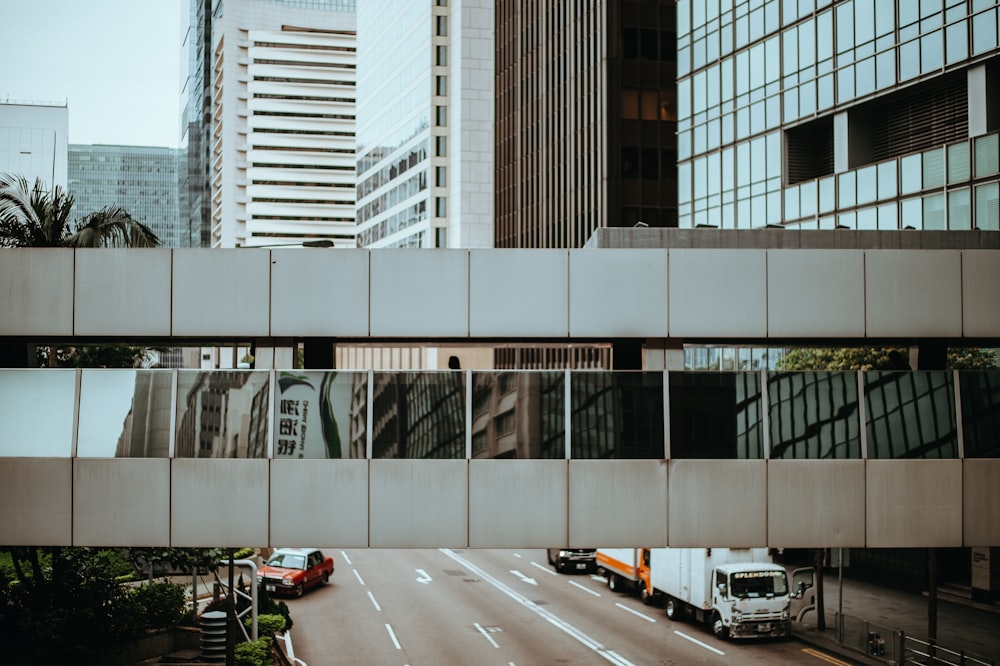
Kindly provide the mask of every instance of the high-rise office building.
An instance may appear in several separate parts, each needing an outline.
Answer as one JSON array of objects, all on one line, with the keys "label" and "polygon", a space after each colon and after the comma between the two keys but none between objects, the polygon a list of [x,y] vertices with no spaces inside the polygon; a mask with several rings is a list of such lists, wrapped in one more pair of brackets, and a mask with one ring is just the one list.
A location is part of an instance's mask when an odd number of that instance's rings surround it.
[{"label": "high-rise office building", "polygon": [[363,247],[493,247],[494,138],[493,113],[493,0],[427,0],[403,3],[387,0],[372,0],[358,4],[358,160],[357,164],[358,244]]},{"label": "high-rise office building", "polygon": [[231,0],[217,3],[212,18],[212,161],[211,246],[218,247],[302,245],[309,242],[338,247],[355,247],[355,118],[356,30],[354,0]]},{"label": "high-rise office building", "polygon": [[496,247],[581,248],[596,228],[644,225],[651,227],[676,226],[676,168],[675,5],[674,1],[634,0],[597,0],[587,3],[497,1],[496,29],[496,138],[497,144]]},{"label": "high-rise office building", "polygon": [[680,226],[734,229],[780,225],[804,229],[937,230],[998,230],[1000,91],[997,3],[991,0],[800,0],[737,2],[730,0],[686,0],[677,4],[679,207]]},{"label": "high-rise office building", "polygon": [[211,33],[213,0],[189,0],[186,9],[186,18],[182,18],[181,71],[181,135],[180,144],[183,155],[180,174],[179,207],[183,210],[186,227],[179,232],[179,245],[183,247],[210,247],[211,189],[211,142]]},{"label": "high-rise office building", "polygon": [[186,226],[181,219],[178,201],[178,173],[180,162],[180,151],[174,148],[134,146],[70,144],[68,155],[68,190],[75,198],[74,211],[77,216],[85,215],[109,206],[121,206],[135,219],[151,228],[160,239],[162,247],[181,247],[180,234]]},{"label": "high-rise office building", "polygon": [[67,184],[68,108],[67,104],[32,102],[0,102],[0,172],[22,175],[32,187],[38,178],[48,190],[57,185],[65,188]]}]

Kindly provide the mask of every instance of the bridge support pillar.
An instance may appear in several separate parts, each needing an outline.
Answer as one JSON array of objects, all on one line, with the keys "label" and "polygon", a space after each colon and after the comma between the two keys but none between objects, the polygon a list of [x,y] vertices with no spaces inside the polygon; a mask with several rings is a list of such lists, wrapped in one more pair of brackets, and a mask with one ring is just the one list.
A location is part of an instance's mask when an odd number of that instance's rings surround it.
[{"label": "bridge support pillar", "polygon": [[320,337],[316,338],[303,338],[304,366],[305,369],[335,369],[336,365],[335,356],[335,345],[334,338],[330,337]]}]

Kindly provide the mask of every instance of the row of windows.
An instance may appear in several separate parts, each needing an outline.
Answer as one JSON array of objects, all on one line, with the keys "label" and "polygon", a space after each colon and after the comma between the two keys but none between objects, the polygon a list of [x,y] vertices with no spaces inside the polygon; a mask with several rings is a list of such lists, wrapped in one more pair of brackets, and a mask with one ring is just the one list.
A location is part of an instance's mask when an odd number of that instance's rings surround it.
[{"label": "row of windows", "polygon": [[[480,391],[498,380],[498,372],[258,371],[81,370],[78,390],[76,371],[4,370],[0,374],[0,414],[5,436],[0,441],[0,456],[9,457],[219,457],[331,458],[364,457],[415,458],[465,458],[466,435],[488,430],[484,450],[490,450],[491,438],[517,432],[516,458],[645,459],[680,458],[715,459],[943,459],[1000,457],[1000,371],[726,372],[519,372],[513,399],[490,401],[486,408],[478,407],[473,425],[465,422],[473,385]],[[264,439],[271,419],[275,439],[244,449],[249,432],[221,432],[220,423],[237,423]],[[176,433],[161,414],[176,414]],[[273,389],[273,409],[264,408]],[[371,435],[359,425],[371,421]]]},{"label": "row of windows", "polygon": [[402,210],[390,215],[368,228],[358,232],[358,247],[368,247],[380,240],[396,233],[402,230],[407,229],[427,220],[427,201],[420,200]]}]

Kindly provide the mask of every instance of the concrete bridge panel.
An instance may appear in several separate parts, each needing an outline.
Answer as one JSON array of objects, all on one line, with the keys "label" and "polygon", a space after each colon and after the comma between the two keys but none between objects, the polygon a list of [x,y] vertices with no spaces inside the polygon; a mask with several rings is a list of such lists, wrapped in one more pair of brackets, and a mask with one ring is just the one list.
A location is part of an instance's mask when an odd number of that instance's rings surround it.
[{"label": "concrete bridge panel", "polygon": [[762,547],[767,545],[767,469],[765,460],[671,460],[669,468],[669,509],[668,513],[669,547],[704,547],[719,546],[742,547]]},{"label": "concrete bridge panel", "polygon": [[268,543],[269,469],[268,460],[175,458],[171,462],[171,545],[175,547],[241,547]]},{"label": "concrete bridge panel", "polygon": [[725,338],[750,337],[765,337],[767,333],[767,271],[765,250],[722,249],[671,249],[669,253],[668,285],[670,314],[669,331],[671,337],[696,337],[708,335]]},{"label": "concrete bridge panel", "polygon": [[664,338],[668,332],[667,283],[667,251],[662,249],[636,250],[605,249],[598,252],[591,250],[572,250],[569,255],[569,334],[573,337],[641,337]]},{"label": "concrete bridge panel", "polygon": [[353,547],[366,548],[369,542],[368,525],[368,460],[324,460],[271,460],[270,511],[270,535],[268,543],[275,547]]},{"label": "concrete bridge panel", "polygon": [[73,508],[72,485],[72,460],[52,458],[0,458],[0,525],[0,545],[55,546],[72,544],[72,516]]},{"label": "concrete bridge panel", "polygon": [[864,252],[859,250],[827,250],[793,251],[771,250],[767,253],[767,331],[770,337],[863,337],[865,328],[865,303]]},{"label": "concrete bridge panel", "polygon": [[73,464],[73,544],[79,546],[166,547],[170,545],[170,460],[149,458],[75,458]]},{"label": "concrete bridge panel", "polygon": [[514,542],[524,547],[556,547],[564,545],[567,531],[567,464],[565,460],[539,460],[521,461],[499,460],[470,460],[469,468],[469,546],[475,548],[501,548]]},{"label": "concrete bridge panel", "polygon": [[184,251],[173,251],[172,336],[237,336],[245,339],[270,335],[268,305],[270,301],[270,252],[258,249],[189,249]]},{"label": "concrete bridge panel", "polygon": [[467,337],[469,333],[469,252],[440,249],[392,249],[370,253],[370,334],[375,337]]},{"label": "concrete bridge panel", "polygon": [[474,336],[521,337],[567,337],[569,330],[569,305],[568,300],[569,270],[569,255],[567,250],[513,249],[494,250],[470,250],[469,283],[469,335]]},{"label": "concrete bridge panel", "polygon": [[963,546],[983,546],[1000,544],[1000,459],[964,459],[963,464],[963,501],[964,507]]},{"label": "concrete bridge panel", "polygon": [[956,547],[962,545],[963,516],[962,465],[960,460],[867,460],[866,465],[867,504],[866,509],[866,546],[870,548],[901,547]]},{"label": "concrete bridge panel", "polygon": [[962,333],[962,280],[961,253],[957,250],[874,250],[865,252],[866,290],[866,334],[870,337],[890,337],[903,335],[910,337],[960,337]]},{"label": "concrete bridge panel", "polygon": [[68,336],[73,334],[73,311],[74,251],[56,248],[0,248],[0,309],[0,335],[12,336],[23,335],[39,335]]},{"label": "concrete bridge panel", "polygon": [[668,545],[667,462],[663,460],[570,460],[569,465],[569,541],[558,544],[573,547],[635,547],[639,544],[650,547],[662,547]]},{"label": "concrete bridge panel", "polygon": [[865,542],[865,465],[863,460],[769,460],[768,465],[768,525],[768,544],[780,544],[785,548],[863,547]]},{"label": "concrete bridge panel", "polygon": [[332,336],[365,337],[369,334],[369,252],[365,250],[341,249],[292,249],[271,251],[271,279],[270,326],[271,334],[278,337],[311,336]]},{"label": "concrete bridge panel", "polygon": [[[121,335],[156,336],[170,330],[171,316],[171,249],[129,249],[95,248],[77,250],[74,287],[74,334],[80,336]],[[137,280],[136,275],[143,275],[143,280]]]},{"label": "concrete bridge panel", "polygon": [[370,461],[370,541],[369,546],[375,548],[411,547],[416,548],[437,548],[441,547],[464,548],[468,546],[469,506],[468,460],[419,460],[385,459]]}]

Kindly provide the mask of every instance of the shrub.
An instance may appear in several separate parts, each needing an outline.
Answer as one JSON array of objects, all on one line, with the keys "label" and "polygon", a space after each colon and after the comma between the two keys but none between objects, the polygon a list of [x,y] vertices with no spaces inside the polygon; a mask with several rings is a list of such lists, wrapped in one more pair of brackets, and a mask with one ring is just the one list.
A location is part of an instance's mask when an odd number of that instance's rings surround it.
[{"label": "shrub", "polygon": [[274,662],[272,654],[272,639],[269,637],[262,637],[254,641],[245,642],[236,646],[234,651],[235,655],[235,662],[236,666],[272,666]]},{"label": "shrub", "polygon": [[[258,621],[258,634],[261,636],[272,636],[277,632],[283,631],[286,624],[286,620],[283,616],[276,614],[259,614],[257,619]],[[244,617],[244,623],[248,628],[252,626],[252,616],[248,615]]]},{"label": "shrub", "polygon": [[167,581],[162,581],[139,586],[133,588],[131,594],[143,609],[146,628],[153,629],[169,627],[182,623],[184,619],[187,605],[185,601],[185,586]]}]

